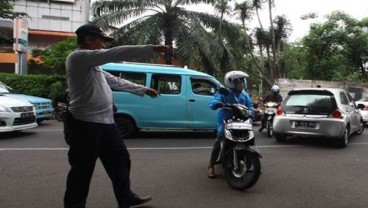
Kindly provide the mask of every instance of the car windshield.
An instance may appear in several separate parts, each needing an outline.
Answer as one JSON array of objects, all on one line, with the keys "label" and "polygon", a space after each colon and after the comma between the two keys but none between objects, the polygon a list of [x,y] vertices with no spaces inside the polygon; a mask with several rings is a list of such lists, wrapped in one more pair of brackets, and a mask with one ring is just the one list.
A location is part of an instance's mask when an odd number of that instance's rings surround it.
[{"label": "car windshield", "polygon": [[328,94],[320,93],[322,94],[316,93],[296,93],[298,94],[293,94],[288,97],[284,105],[284,109],[286,113],[304,114],[327,115],[331,113],[332,111],[336,109],[336,102],[332,95]]}]

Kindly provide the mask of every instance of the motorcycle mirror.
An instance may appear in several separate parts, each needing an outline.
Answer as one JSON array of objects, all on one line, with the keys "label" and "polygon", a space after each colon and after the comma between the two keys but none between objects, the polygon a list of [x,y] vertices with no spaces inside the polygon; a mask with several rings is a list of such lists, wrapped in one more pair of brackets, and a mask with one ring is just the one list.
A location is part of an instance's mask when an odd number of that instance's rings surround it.
[{"label": "motorcycle mirror", "polygon": [[219,93],[226,96],[230,94],[229,90],[226,88],[220,88],[219,91]]}]

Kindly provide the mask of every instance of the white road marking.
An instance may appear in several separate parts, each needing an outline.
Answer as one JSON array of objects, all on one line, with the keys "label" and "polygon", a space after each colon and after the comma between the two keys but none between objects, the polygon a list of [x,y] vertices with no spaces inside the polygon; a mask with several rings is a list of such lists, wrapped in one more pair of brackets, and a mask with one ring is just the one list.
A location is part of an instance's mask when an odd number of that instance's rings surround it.
[{"label": "white road marking", "polygon": [[[199,150],[212,149],[212,146],[204,146],[202,147],[133,147],[127,149],[129,150]],[[0,151],[66,151],[70,148],[0,148]],[[263,148],[282,148],[297,147],[301,147],[304,145],[260,145],[256,147],[260,149]],[[353,146],[362,145],[368,145],[368,143],[350,143],[347,145],[355,145]]]}]

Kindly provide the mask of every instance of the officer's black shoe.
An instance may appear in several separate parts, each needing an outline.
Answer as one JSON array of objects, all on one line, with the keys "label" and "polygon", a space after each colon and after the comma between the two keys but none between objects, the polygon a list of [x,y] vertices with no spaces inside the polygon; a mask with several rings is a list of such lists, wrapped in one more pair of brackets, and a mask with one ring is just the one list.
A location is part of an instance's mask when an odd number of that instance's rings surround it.
[{"label": "officer's black shoe", "polygon": [[152,197],[151,196],[139,197],[138,195],[134,194],[131,198],[129,202],[129,207],[134,206],[141,205],[148,202],[152,200]]}]

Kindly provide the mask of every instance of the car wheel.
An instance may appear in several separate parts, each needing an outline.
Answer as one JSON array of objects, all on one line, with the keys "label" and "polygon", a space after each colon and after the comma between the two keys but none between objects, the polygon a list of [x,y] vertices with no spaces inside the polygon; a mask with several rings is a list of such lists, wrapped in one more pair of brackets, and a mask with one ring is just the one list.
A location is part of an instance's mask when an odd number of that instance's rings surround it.
[{"label": "car wheel", "polygon": [[355,133],[355,134],[360,135],[364,132],[365,126],[364,122],[362,121],[361,120],[359,128]]},{"label": "car wheel", "polygon": [[137,129],[134,121],[131,119],[127,117],[123,116],[117,116],[116,118],[115,116],[115,121],[120,131],[123,138],[130,138],[134,136],[137,131]]},{"label": "car wheel", "polygon": [[337,145],[342,148],[346,147],[349,141],[350,137],[350,133],[349,126],[347,126],[344,132],[344,135],[337,141]]},{"label": "car wheel", "polygon": [[275,133],[274,132],[274,136],[277,142],[285,142],[287,137],[285,134]]}]

